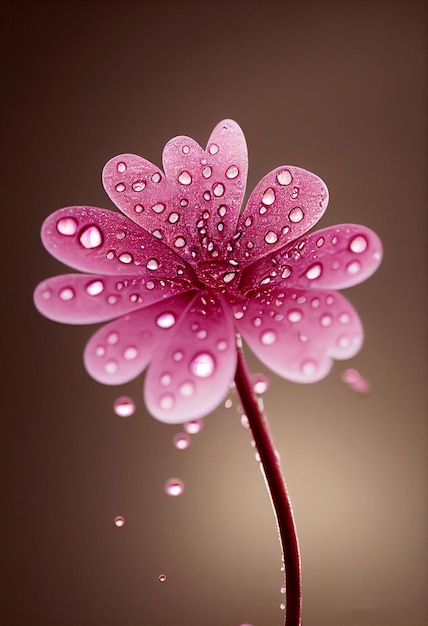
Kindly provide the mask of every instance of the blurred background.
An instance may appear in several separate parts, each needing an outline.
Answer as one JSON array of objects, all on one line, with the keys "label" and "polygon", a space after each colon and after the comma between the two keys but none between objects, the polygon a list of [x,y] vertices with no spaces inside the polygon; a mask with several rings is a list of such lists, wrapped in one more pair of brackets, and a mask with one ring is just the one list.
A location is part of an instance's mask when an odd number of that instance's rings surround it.
[{"label": "blurred background", "polygon": [[[100,386],[85,373],[81,353],[95,327],[73,327],[52,323],[35,312],[31,292],[39,281],[66,270],[42,248],[39,236],[42,220],[58,208],[76,203],[113,208],[100,183],[103,163],[120,152],[137,152],[160,166],[163,144],[174,135],[187,134],[205,145],[214,125],[225,117],[236,119],[246,134],[250,156],[249,191],[273,167],[292,163],[314,172],[328,183],[331,201],[321,227],[349,221],[368,225],[382,237],[385,250],[384,263],[373,278],[346,293],[361,315],[367,336],[361,352],[349,362],[337,362],[327,379],[310,387],[289,383],[269,373],[249,355],[250,370],[267,374],[272,385],[263,398],[294,506],[303,560],[304,626],[425,626],[427,622],[427,440],[426,436],[427,336],[426,248],[427,178],[427,57],[426,2],[414,0],[250,1],[1,1],[3,145],[2,312],[3,347],[2,478],[0,626],[280,626],[283,622],[281,557],[274,516],[248,433],[241,425],[234,396],[232,408],[219,407],[185,451],[176,450],[171,441],[178,428],[158,423],[145,412],[141,378],[118,388]],[[340,379],[346,367],[356,368],[372,383],[369,395],[354,392]],[[121,418],[112,411],[116,397],[126,394],[136,401],[135,415]],[[178,476],[186,487],[180,498],[165,495],[164,482]],[[113,524],[117,515],[126,518],[123,528]]]}]

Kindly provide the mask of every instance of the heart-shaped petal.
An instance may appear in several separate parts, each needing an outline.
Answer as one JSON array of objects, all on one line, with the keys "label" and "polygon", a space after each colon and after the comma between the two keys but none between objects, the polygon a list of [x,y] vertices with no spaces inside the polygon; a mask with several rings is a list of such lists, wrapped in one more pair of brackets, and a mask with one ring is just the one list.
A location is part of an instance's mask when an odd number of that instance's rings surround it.
[{"label": "heart-shaped petal", "polygon": [[199,292],[185,311],[168,345],[156,350],[146,376],[144,394],[148,410],[159,420],[168,423],[180,423],[206,415],[218,405],[228,390],[235,373],[237,357],[235,335],[231,313],[226,304],[210,292]]},{"label": "heart-shaped petal", "polygon": [[112,211],[91,207],[68,207],[59,210],[49,216],[43,224],[41,236],[46,249],[57,259],[78,270],[105,275],[137,276],[147,280],[160,279],[170,279],[180,284],[195,281],[194,271],[170,248],[125,217]]},{"label": "heart-shaped petal", "polygon": [[254,290],[264,290],[281,285],[285,287],[343,289],[359,283],[371,276],[377,270],[382,258],[382,245],[377,235],[367,227],[351,224],[344,224],[327,228],[305,236],[245,268],[240,284],[240,288],[244,294]]},{"label": "heart-shaped petal", "polygon": [[123,276],[119,278],[111,276],[100,276],[84,274],[66,274],[49,278],[38,285],[34,294],[34,301],[38,311],[50,319],[59,322],[73,324],[97,323],[115,318],[135,310],[143,308],[172,296],[189,290],[189,288],[170,280],[146,279],[134,276]]},{"label": "heart-shaped petal", "polygon": [[274,288],[267,294],[249,301],[247,305],[235,308],[236,325],[249,346],[262,362],[279,375],[293,381],[303,383],[315,382],[326,376],[332,366],[332,359],[345,359],[354,356],[362,346],[363,330],[359,317],[350,303],[339,293],[326,291]]},{"label": "heart-shaped petal", "polygon": [[283,166],[272,171],[260,181],[250,196],[247,204],[239,219],[237,230],[234,236],[235,244],[235,252],[239,253],[242,266],[248,265],[255,260],[280,248],[309,230],[322,216],[327,207],[328,201],[328,191],[324,182],[317,176],[305,170],[290,166]]},{"label": "heart-shaped petal", "polygon": [[192,294],[181,294],[141,310],[133,312],[105,325],[94,334],[86,345],[84,356],[85,366],[90,375],[98,381],[105,384],[120,384],[125,383],[134,378],[142,372],[152,358],[155,351],[161,350],[170,339],[179,320],[193,296]]}]

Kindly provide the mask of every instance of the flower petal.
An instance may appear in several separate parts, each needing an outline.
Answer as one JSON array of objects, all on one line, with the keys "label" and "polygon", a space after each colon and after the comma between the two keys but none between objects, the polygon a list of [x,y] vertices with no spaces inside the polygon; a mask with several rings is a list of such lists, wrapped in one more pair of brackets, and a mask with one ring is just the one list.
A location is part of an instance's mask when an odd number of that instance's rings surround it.
[{"label": "flower petal", "polygon": [[146,375],[144,394],[148,410],[160,421],[168,423],[180,423],[206,415],[218,405],[226,393],[235,373],[237,357],[235,335],[231,313],[227,306],[209,291],[198,293],[184,313],[169,344],[162,348],[157,349]]},{"label": "flower petal", "polygon": [[250,290],[266,289],[281,285],[285,287],[343,289],[364,281],[376,271],[382,259],[382,243],[374,232],[363,226],[351,224],[343,224],[324,229],[303,237],[289,245],[259,260],[244,270],[239,289],[246,293]]},{"label": "flower petal", "polygon": [[89,374],[98,381],[105,384],[122,384],[138,376],[145,368],[155,352],[163,347],[169,340],[180,317],[194,294],[182,294],[141,310],[133,312],[105,325],[94,334],[87,344],[84,353],[84,360],[86,368]]},{"label": "flower petal", "polygon": [[247,308],[235,307],[236,324],[246,342],[261,361],[280,376],[296,382],[305,383],[315,382],[326,376],[332,366],[332,359],[345,359],[354,356],[361,346],[363,337],[363,330],[359,317],[350,303],[340,293],[325,291],[275,288],[265,297],[248,301]]},{"label": "flower petal", "polygon": [[245,139],[239,126],[231,120],[225,120],[215,127],[205,152],[192,138],[182,136],[174,138],[166,144],[163,154],[165,174],[150,162],[136,155],[126,154],[115,157],[106,164],[103,174],[104,187],[112,200],[127,216],[150,232],[154,233],[182,257],[195,266],[202,260],[213,257],[221,257],[226,249],[228,240],[234,232],[246,184],[248,159]]},{"label": "flower petal", "polygon": [[241,265],[245,266],[294,240],[307,231],[320,219],[327,207],[328,201],[328,191],[324,182],[317,176],[305,170],[290,166],[284,166],[275,169],[262,179],[251,194],[245,209],[240,216],[235,237],[235,253],[239,252],[241,259]]},{"label": "flower petal", "polygon": [[49,278],[38,285],[34,294],[35,306],[43,315],[52,320],[63,323],[78,324],[96,323],[116,318],[129,312],[146,307],[154,303],[169,297],[189,290],[189,288],[170,280],[146,279],[134,276],[124,276],[118,277],[81,274],[66,274]]},{"label": "flower petal", "polygon": [[91,207],[68,207],[59,210],[50,215],[43,224],[41,236],[46,249],[59,260],[76,269],[104,275],[114,275],[137,276],[146,280],[159,279],[170,279],[182,284],[196,280],[194,272],[180,257],[161,242],[125,217],[112,211]]}]

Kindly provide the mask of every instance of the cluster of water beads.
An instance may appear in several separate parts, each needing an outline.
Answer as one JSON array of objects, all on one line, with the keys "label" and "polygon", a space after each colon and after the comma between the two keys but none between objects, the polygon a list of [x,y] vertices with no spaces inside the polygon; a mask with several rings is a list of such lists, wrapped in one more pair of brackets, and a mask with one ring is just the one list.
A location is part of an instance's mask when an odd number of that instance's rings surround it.
[{"label": "cluster of water beads", "polygon": [[135,410],[135,403],[130,397],[126,396],[121,396],[115,400],[114,405],[114,411],[118,416],[123,417],[128,417],[134,414]]},{"label": "cluster of water beads", "polygon": [[346,383],[348,387],[354,391],[363,394],[367,394],[370,390],[370,384],[368,380],[357,370],[353,368],[347,368],[342,374],[342,380]]},{"label": "cluster of water beads", "polygon": [[183,427],[186,432],[187,433],[192,435],[195,434],[199,433],[203,428],[204,427],[204,423],[202,419],[195,419],[197,420],[192,420],[185,423],[184,423]]},{"label": "cluster of water beads", "polygon": [[189,435],[181,432],[174,435],[173,441],[175,448],[179,450],[183,450],[187,449],[190,445],[191,443],[191,439]]}]

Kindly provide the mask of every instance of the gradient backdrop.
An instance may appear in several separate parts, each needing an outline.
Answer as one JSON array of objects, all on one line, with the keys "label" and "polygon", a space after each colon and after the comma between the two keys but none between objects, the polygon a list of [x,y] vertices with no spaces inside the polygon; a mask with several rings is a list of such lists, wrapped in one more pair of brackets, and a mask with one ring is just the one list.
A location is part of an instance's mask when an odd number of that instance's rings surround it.
[{"label": "gradient backdrop", "polygon": [[[310,387],[289,383],[273,375],[265,405],[294,504],[303,558],[304,626],[425,626],[428,622],[425,598],[427,583],[427,451],[426,424],[427,348],[426,267],[427,160],[426,3],[421,1],[247,1],[69,2],[64,1],[1,1],[3,78],[2,221],[3,319],[2,478],[0,626],[240,626],[278,626],[282,625],[280,554],[274,517],[247,431],[242,428],[235,408],[219,408],[184,453],[172,447],[174,428],[159,424],[146,413],[141,396],[142,379],[120,388],[102,387],[84,372],[81,351],[94,328],[62,326],[42,318],[32,306],[32,290],[39,281],[66,269],[44,251],[38,235],[44,217],[61,206],[84,204],[112,208],[99,179],[104,162],[120,152],[136,152],[159,164],[164,143],[174,135],[188,134],[204,145],[215,123],[228,116],[239,121],[246,135],[250,154],[249,189],[270,169],[282,164],[296,164],[319,174],[329,186],[332,201],[321,225],[358,221],[374,229],[384,241],[385,259],[380,271],[366,283],[347,292],[365,324],[366,342],[360,354],[347,364],[337,362],[327,379]],[[344,367],[356,367],[373,383],[370,396],[357,395],[340,382]],[[137,412],[132,418],[118,418],[112,411],[113,400],[124,392],[136,398]],[[180,499],[165,496],[162,485],[171,475],[182,478],[187,489]],[[127,518],[123,529],[112,524],[116,514]],[[248,357],[252,371],[264,371],[254,358]]]}]

